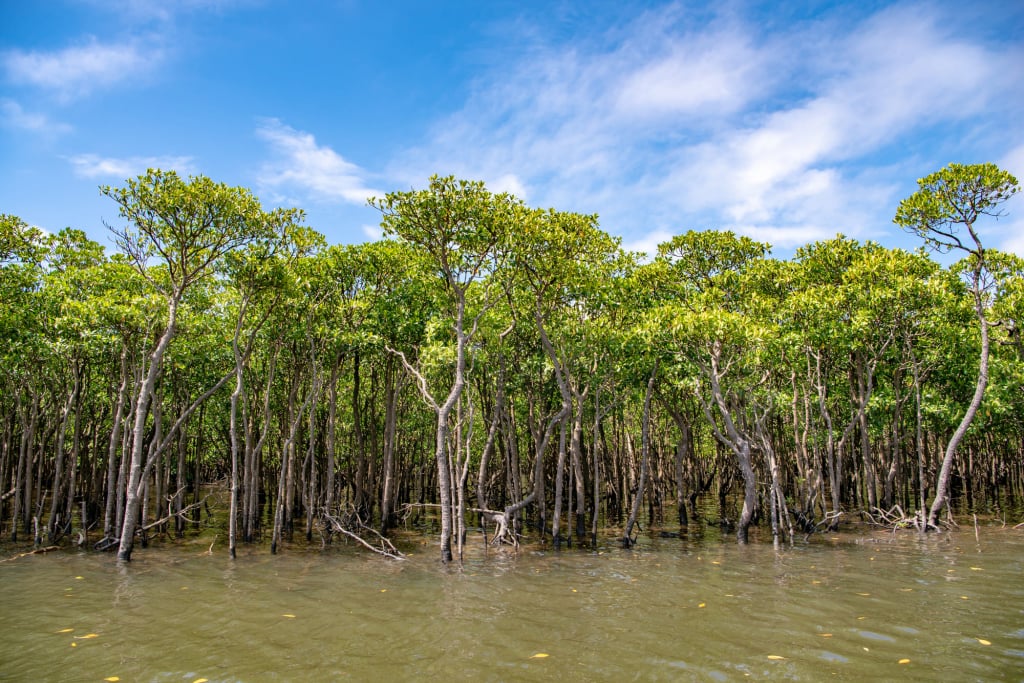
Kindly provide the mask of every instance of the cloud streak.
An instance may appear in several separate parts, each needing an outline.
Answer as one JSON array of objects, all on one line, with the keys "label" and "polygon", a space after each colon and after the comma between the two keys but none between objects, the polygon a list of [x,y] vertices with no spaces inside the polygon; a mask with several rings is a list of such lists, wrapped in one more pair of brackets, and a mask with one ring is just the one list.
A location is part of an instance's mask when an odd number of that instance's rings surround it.
[{"label": "cloud streak", "polygon": [[339,202],[361,205],[371,196],[383,196],[383,192],[370,188],[365,180],[366,172],[358,166],[348,161],[328,146],[320,145],[312,134],[294,129],[275,119],[265,119],[257,129],[257,135],[267,142],[275,158],[262,166],[257,182],[262,186],[284,196],[297,195],[301,199],[329,202]]},{"label": "cloud streak", "polygon": [[129,80],[151,69],[163,60],[164,52],[159,46],[145,46],[139,41],[105,44],[92,37],[82,44],[51,52],[11,50],[4,53],[2,59],[8,79],[15,84],[32,86],[55,93],[61,101],[69,101],[87,95],[96,90]]},{"label": "cloud streak", "polygon": [[123,180],[144,174],[149,168],[156,168],[175,171],[182,175],[195,174],[193,159],[187,156],[136,156],[123,158],[105,157],[94,154],[80,154],[69,158],[74,174],[80,177],[91,179],[108,179]]}]

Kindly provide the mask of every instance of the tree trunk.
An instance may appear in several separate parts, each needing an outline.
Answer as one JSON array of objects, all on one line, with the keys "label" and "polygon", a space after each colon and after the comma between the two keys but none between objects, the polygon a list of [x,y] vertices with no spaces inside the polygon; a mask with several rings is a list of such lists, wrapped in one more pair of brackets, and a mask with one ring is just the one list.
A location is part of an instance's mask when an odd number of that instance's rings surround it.
[{"label": "tree trunk", "polygon": [[974,295],[976,312],[981,334],[981,346],[978,375],[974,394],[966,412],[946,447],[936,486],[935,498],[931,506],[928,517],[928,526],[937,528],[939,514],[948,500],[950,475],[953,461],[957,448],[965,435],[980,407],[988,381],[989,353],[990,349],[989,330],[984,308],[981,290],[981,272],[977,268],[973,274],[972,291]]},{"label": "tree trunk", "polygon": [[141,485],[145,476],[144,468],[145,434],[146,421],[157,378],[161,368],[164,355],[176,331],[176,316],[181,292],[175,292],[169,302],[167,325],[150,357],[145,379],[140,386],[135,405],[134,425],[132,439],[132,448],[126,492],[125,508],[118,552],[118,560],[125,562],[130,561],[134,543],[134,538],[142,494]]}]

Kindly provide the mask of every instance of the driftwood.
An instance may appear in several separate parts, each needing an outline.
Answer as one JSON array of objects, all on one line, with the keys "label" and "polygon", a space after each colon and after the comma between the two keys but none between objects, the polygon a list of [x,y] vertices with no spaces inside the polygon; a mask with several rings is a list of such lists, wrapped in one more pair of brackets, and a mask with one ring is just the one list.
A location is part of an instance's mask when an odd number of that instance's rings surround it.
[{"label": "driftwood", "polygon": [[31,551],[24,552],[3,560],[0,560],[0,563],[12,561],[26,556],[46,553],[62,549],[61,546],[54,545],[35,549]]},{"label": "driftwood", "polygon": [[[385,537],[375,530],[369,527],[353,512],[345,516],[344,520],[325,511],[321,514],[323,520],[331,531],[340,533],[356,541],[368,549],[389,558],[397,560],[404,560],[405,556]],[[367,534],[376,541],[372,544],[359,534]],[[358,531],[354,531],[349,527],[355,527]]]}]

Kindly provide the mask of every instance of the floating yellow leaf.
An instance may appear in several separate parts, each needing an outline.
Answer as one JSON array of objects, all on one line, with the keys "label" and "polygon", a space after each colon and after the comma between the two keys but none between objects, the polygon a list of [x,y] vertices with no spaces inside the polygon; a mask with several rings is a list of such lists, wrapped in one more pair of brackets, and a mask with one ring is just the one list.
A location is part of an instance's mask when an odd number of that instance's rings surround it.
[{"label": "floating yellow leaf", "polygon": [[984,639],[978,638],[977,640],[980,644],[988,646],[991,645],[990,641]]},{"label": "floating yellow leaf", "polygon": [[812,585],[816,585],[821,583],[821,581],[819,580],[813,580],[811,581]]},{"label": "floating yellow leaf", "polygon": [[536,653],[529,658],[534,659],[541,659],[549,657],[549,654],[545,653]]},{"label": "floating yellow leaf", "polygon": [[60,634],[65,633],[73,632],[75,630],[72,628],[66,628],[55,632]]},{"label": "floating yellow leaf", "polygon": [[290,614],[286,613],[281,615],[282,617],[292,619],[296,618],[296,615],[294,614]]},{"label": "floating yellow leaf", "polygon": [[383,593],[387,592],[387,589],[380,589],[380,592]]},{"label": "floating yellow leaf", "polygon": [[121,680],[118,676],[109,676],[111,677],[107,677],[103,680],[113,683]]},{"label": "floating yellow leaf", "polygon": [[208,683],[208,679],[204,678],[199,678],[192,682],[195,683]]},{"label": "floating yellow leaf", "polygon": [[85,578],[82,576],[76,576],[75,579],[78,580],[82,580]]},{"label": "floating yellow leaf", "polygon": [[71,645],[71,647],[77,647],[77,643],[73,642],[69,645]]},{"label": "floating yellow leaf", "polygon": [[913,590],[913,588],[903,588],[899,590],[902,592],[912,592]]},{"label": "floating yellow leaf", "polygon": [[700,603],[698,606],[698,608],[704,608],[706,605],[706,603]]},{"label": "floating yellow leaf", "polygon": [[973,567],[974,566],[970,567],[971,572],[972,571],[984,571],[984,569],[979,567]]},{"label": "floating yellow leaf", "polygon": [[963,600],[969,600],[969,597],[967,596],[963,596],[963,595],[959,597]]},{"label": "floating yellow leaf", "polygon": [[772,660],[785,660],[786,658],[782,656],[776,655],[769,655],[768,654],[767,659]]},{"label": "floating yellow leaf", "polygon": [[571,592],[576,593],[578,592],[577,589],[573,588],[572,590],[571,588]]},{"label": "floating yellow leaf", "polygon": [[857,620],[864,620],[868,617],[864,616],[859,616],[858,615]]},{"label": "floating yellow leaf", "polygon": [[870,652],[869,648],[867,647],[863,647],[862,649],[866,652]]},{"label": "floating yellow leaf", "polygon": [[898,664],[906,664],[910,663],[911,660],[907,658],[903,658],[898,661]]},{"label": "floating yellow leaf", "polygon": [[858,592],[857,595],[861,596],[866,597],[870,596],[870,593],[860,592]]},{"label": "floating yellow leaf", "polygon": [[832,637],[833,634],[829,633],[824,633],[819,635],[822,637],[828,638]]},{"label": "floating yellow leaf", "polygon": [[718,565],[720,564],[720,562],[716,560],[711,562],[713,563],[711,564]]},{"label": "floating yellow leaf", "polygon": [[90,633],[82,636],[77,636],[74,638],[81,639],[90,639],[97,638],[98,634],[94,633]]}]

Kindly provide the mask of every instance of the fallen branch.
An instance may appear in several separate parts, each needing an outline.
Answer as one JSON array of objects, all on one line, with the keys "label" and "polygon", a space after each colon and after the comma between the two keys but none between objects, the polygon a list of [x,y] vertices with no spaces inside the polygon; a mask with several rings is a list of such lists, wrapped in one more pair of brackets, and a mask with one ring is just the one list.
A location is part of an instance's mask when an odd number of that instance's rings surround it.
[{"label": "fallen branch", "polygon": [[15,560],[26,556],[46,553],[61,549],[61,546],[54,545],[35,549],[22,553],[0,561],[0,563]]},{"label": "fallen branch", "polygon": [[358,526],[361,531],[374,535],[379,545],[372,544],[350,529],[338,518],[324,511],[322,518],[330,525],[330,529],[353,539],[368,549],[374,552],[396,560],[405,560],[404,555],[394,547],[390,541],[375,530],[365,525],[359,517],[353,513],[347,516],[352,523]]}]

